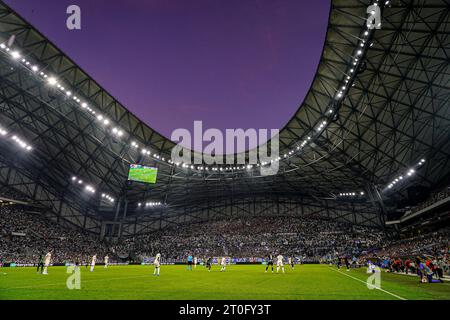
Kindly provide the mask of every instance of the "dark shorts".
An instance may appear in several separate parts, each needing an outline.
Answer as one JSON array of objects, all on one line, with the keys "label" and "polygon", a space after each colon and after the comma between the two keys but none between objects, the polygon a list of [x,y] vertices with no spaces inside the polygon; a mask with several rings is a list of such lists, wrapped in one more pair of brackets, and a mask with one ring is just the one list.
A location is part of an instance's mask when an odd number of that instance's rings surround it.
[{"label": "dark shorts", "polygon": [[188,261],[188,265],[192,265],[194,263],[192,261]]},{"label": "dark shorts", "polygon": [[272,265],[273,267],[273,261],[268,261],[267,265]]}]

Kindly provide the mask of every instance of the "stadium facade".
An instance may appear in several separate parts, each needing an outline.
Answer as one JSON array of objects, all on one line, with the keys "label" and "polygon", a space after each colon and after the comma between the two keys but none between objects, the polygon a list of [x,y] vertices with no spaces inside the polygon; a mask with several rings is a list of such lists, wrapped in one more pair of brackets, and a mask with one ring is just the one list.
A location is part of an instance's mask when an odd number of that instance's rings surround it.
[{"label": "stadium facade", "polygon": [[[367,10],[372,1],[338,0],[332,2],[326,39],[317,72],[309,92],[293,117],[279,133],[280,150],[278,174],[270,176],[261,176],[258,165],[178,165],[170,160],[174,143],[159,134],[135,116],[65,54],[9,7],[0,2],[0,61],[0,127],[8,131],[3,140],[0,136],[0,191],[28,204],[58,223],[77,226],[103,236],[124,236],[146,232],[178,224],[241,215],[296,215],[315,216],[384,228],[386,220],[393,220],[399,202],[408,205],[417,192],[430,192],[449,184],[450,162],[450,6],[446,0],[378,2],[382,16],[382,29],[368,29]],[[129,167],[134,162],[158,168],[158,179],[155,185],[131,183],[127,180]],[[32,148],[29,152],[20,152],[12,135],[27,141]],[[145,202],[162,202],[160,206],[145,207]],[[96,189],[95,193],[86,192],[85,185]],[[58,78],[58,87],[51,82]],[[7,45],[13,35],[11,47]]]}]

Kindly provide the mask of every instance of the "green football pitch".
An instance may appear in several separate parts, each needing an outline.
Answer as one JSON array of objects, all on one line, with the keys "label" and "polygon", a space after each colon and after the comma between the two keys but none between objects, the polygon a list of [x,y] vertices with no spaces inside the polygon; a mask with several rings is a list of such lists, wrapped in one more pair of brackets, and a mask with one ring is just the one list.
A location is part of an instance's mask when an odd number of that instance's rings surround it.
[{"label": "green football pitch", "polygon": [[222,274],[216,264],[210,273],[202,265],[189,272],[185,266],[166,266],[162,265],[160,277],[153,276],[153,266],[110,266],[107,270],[98,265],[93,273],[83,266],[80,277],[81,289],[69,290],[66,285],[67,275],[65,267],[49,267],[49,275],[37,274],[35,268],[0,268],[0,300],[9,299],[123,299],[203,299],[207,300],[222,299],[242,300],[249,299],[316,299],[339,300],[356,299],[369,300],[434,299],[450,299],[450,283],[420,284],[417,277],[385,273],[381,273],[381,289],[368,290],[366,282],[368,276],[365,272],[365,268],[353,269],[349,272],[325,265],[301,265],[292,270],[287,266],[285,274],[265,273],[263,265],[230,265]]}]

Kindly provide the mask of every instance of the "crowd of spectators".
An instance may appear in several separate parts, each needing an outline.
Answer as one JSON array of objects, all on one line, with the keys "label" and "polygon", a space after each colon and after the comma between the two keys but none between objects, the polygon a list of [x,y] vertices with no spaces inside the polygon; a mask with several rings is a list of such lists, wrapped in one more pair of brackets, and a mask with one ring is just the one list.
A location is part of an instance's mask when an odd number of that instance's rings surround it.
[{"label": "crowd of spectators", "polygon": [[436,262],[441,268],[444,274],[448,272],[449,229],[401,240],[387,240],[380,230],[336,221],[312,217],[285,216],[281,217],[245,217],[176,226],[147,234],[124,238],[114,243],[100,241],[98,237],[81,230],[64,227],[40,215],[24,211],[15,205],[1,205],[0,210],[0,262],[13,262],[19,264],[31,264],[36,262],[41,254],[52,251],[52,263],[78,262],[86,264],[95,253],[101,263],[104,256],[108,255],[112,262],[128,261],[143,262],[161,252],[164,261],[184,261],[189,254],[200,258],[225,256],[246,261],[258,261],[269,254],[291,257],[304,262],[315,262],[334,259],[338,257],[347,257],[361,261],[376,261],[392,272],[409,270],[407,259],[411,261],[418,257]]},{"label": "crowd of spectators", "polygon": [[101,255],[108,253],[108,248],[96,238],[84,232],[60,226],[54,222],[35,214],[27,213],[13,205],[4,205],[0,207],[0,262],[13,262],[19,264],[25,264],[34,263],[38,260],[39,256],[51,251],[53,258],[53,263],[63,263],[67,261],[85,261],[94,253]]},{"label": "crowd of spectators", "polygon": [[450,228],[446,227],[437,231],[400,240],[388,241],[381,247],[365,255],[359,257],[364,263],[370,262],[390,272],[418,274],[421,275],[432,274],[438,279],[450,274]]},{"label": "crowd of spectators", "polygon": [[149,234],[132,237],[125,239],[117,250],[125,250],[140,256],[153,256],[159,251],[168,259],[182,259],[188,254],[199,256],[232,256],[237,258],[250,257],[263,257],[270,253],[301,257],[306,261],[317,261],[322,256],[332,253],[359,255],[366,250],[374,246],[378,246],[383,238],[383,234],[377,230],[334,221],[314,218],[288,217],[253,217],[192,224],[170,228]]}]

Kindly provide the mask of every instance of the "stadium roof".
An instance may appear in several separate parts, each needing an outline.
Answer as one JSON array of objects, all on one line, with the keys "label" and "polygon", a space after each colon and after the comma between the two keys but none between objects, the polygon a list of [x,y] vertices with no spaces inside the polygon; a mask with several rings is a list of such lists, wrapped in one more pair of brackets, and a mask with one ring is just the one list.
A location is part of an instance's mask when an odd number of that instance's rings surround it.
[{"label": "stadium roof", "polygon": [[[163,202],[171,210],[236,199],[254,198],[301,198],[310,201],[326,201],[326,206],[339,206],[356,202],[374,206],[383,199],[406,196],[405,189],[413,185],[435,188],[449,182],[450,156],[450,66],[450,5],[444,0],[382,2],[382,29],[369,31],[366,26],[368,1],[338,0],[332,2],[327,35],[321,60],[310,91],[294,116],[280,132],[280,159],[274,159],[281,166],[277,175],[261,176],[258,166],[230,165],[182,167],[170,162],[174,144],[141,121],[47,39],[8,7],[0,1],[0,42],[6,46],[0,50],[0,127],[9,132],[4,138],[0,137],[0,190],[11,189],[55,212],[68,211],[63,215],[81,217],[112,216],[115,206],[100,201],[101,192],[110,196],[118,203],[125,199],[130,216],[139,214],[137,203],[149,201]],[[157,185],[146,185],[127,182],[129,164],[138,163],[159,168]],[[18,151],[17,142],[7,138],[14,134],[34,148],[28,152]],[[97,194],[81,193],[72,176],[95,188]],[[9,50],[6,42],[14,35],[14,42]],[[157,210],[159,216],[166,214],[162,208]],[[39,68],[37,72],[32,70],[33,64]]]}]

